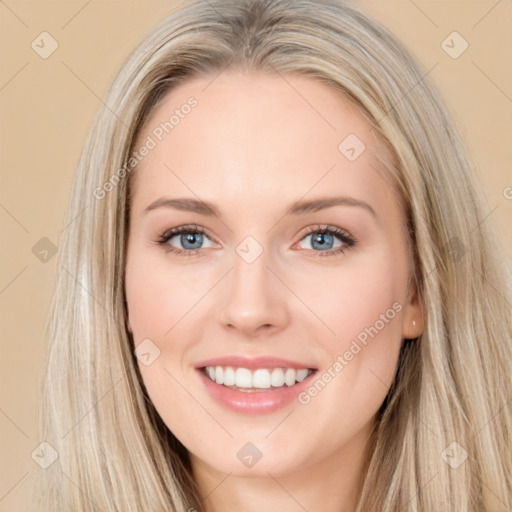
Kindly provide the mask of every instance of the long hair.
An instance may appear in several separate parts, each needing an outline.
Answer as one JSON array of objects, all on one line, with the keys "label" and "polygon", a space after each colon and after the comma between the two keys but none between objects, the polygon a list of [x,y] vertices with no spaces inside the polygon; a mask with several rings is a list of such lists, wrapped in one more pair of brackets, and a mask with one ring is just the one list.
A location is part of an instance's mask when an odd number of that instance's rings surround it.
[{"label": "long hair", "polygon": [[373,434],[358,512],[504,511],[512,509],[512,465],[510,453],[512,382],[512,328],[508,265],[479,192],[473,168],[450,116],[424,69],[394,36],[351,3],[341,0],[212,0],[191,3],[162,21],[128,57],[106,94],[86,140],[75,177],[60,248],[57,281],[48,322],[45,370],[41,380],[40,439],[48,442],[59,455],[55,463],[39,471],[36,502],[42,511],[202,511],[186,450],[163,423],[145,392],[127,327],[124,276],[130,185],[137,171],[129,165],[138,135],[164,95],[177,85],[195,76],[215,76],[227,69],[243,69],[262,73],[301,74],[335,89],[353,104],[371,125],[393,156],[390,168],[407,221],[407,231],[413,274],[425,317],[425,330],[419,338],[404,342],[394,383],[378,415]]}]

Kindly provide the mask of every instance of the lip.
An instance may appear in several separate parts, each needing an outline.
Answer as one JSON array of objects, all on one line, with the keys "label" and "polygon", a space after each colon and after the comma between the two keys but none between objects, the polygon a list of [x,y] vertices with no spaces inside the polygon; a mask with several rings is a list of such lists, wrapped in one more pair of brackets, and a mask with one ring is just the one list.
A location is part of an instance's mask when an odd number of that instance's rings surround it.
[{"label": "lip", "polygon": [[[217,404],[231,411],[248,415],[254,415],[269,414],[285,407],[298,398],[296,397],[309,386],[312,378],[316,375],[317,369],[299,362],[272,357],[259,357],[250,359],[236,356],[232,356],[206,360],[198,364],[195,368],[202,384],[209,395]],[[290,387],[277,388],[254,392],[238,391],[216,383],[207,376],[202,369],[207,366],[228,366],[241,367],[249,369],[266,368],[277,368],[313,369],[314,371],[301,382],[297,383]]]},{"label": "lip", "polygon": [[196,370],[209,366],[224,366],[241,367],[254,370],[260,368],[284,368],[307,369],[317,370],[314,366],[295,361],[272,356],[261,356],[250,358],[239,356],[223,356],[202,361],[195,365]]}]

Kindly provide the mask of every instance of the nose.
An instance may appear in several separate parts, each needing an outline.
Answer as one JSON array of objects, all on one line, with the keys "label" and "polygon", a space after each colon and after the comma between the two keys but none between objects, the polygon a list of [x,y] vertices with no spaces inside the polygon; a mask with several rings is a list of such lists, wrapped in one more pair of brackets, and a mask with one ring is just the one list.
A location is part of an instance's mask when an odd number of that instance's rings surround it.
[{"label": "nose", "polygon": [[265,252],[255,261],[250,264],[236,254],[234,258],[234,268],[227,277],[222,290],[223,296],[218,316],[219,323],[227,330],[235,331],[247,338],[254,338],[263,333],[269,335],[284,329],[289,322],[289,312],[287,306],[287,290],[281,281],[276,277],[274,269],[270,270]]}]

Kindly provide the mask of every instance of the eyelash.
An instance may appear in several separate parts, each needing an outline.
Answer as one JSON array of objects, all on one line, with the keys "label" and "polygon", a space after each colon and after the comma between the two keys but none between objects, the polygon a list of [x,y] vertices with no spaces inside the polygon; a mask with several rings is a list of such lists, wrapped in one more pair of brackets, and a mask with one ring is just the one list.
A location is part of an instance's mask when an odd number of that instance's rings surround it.
[{"label": "eyelash", "polygon": [[[318,233],[331,235],[339,239],[344,244],[337,248],[323,251],[317,251],[310,249],[307,250],[313,251],[314,256],[327,257],[343,254],[346,250],[356,245],[356,240],[344,230],[333,226],[319,225],[308,227],[301,240],[312,233]],[[171,229],[163,233],[157,241],[158,244],[164,246],[166,251],[177,255],[190,256],[196,255],[201,249],[186,250],[173,247],[166,243],[173,237],[185,233],[195,233],[203,235],[209,238],[205,230],[199,226],[195,225],[187,225]]]}]

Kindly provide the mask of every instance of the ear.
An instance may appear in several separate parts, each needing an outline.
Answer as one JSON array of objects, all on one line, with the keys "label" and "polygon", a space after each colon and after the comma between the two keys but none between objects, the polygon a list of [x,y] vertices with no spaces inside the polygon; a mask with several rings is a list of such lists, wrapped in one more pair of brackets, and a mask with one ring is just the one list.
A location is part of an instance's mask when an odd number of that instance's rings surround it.
[{"label": "ear", "polygon": [[402,338],[407,339],[414,339],[420,336],[424,329],[424,317],[422,308],[419,299],[416,282],[413,277],[410,284],[402,318]]}]

